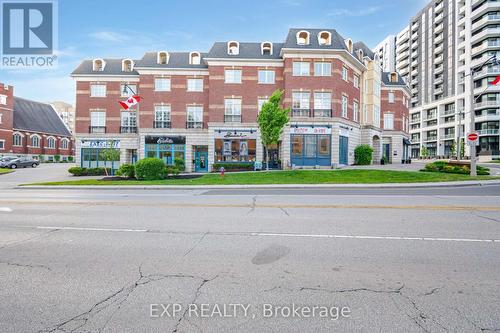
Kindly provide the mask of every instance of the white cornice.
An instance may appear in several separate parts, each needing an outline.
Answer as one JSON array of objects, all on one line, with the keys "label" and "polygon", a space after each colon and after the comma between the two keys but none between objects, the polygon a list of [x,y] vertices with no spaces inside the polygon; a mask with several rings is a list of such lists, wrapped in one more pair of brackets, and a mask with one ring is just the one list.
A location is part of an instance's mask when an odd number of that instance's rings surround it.
[{"label": "white cornice", "polygon": [[228,58],[204,58],[205,62],[209,65],[224,66],[254,66],[259,67],[263,66],[274,67],[283,67],[284,63],[283,59],[252,59],[236,58],[232,59]]},{"label": "white cornice", "polygon": [[[291,57],[310,57],[312,58],[320,56],[328,59],[328,55],[338,55],[343,56],[342,58],[349,61],[353,65],[360,69],[365,70],[366,66],[360,62],[357,58],[345,50],[331,49],[312,49],[290,48],[282,48],[280,52],[280,56],[284,58]],[[331,58],[337,58],[332,56]],[[344,56],[347,55],[347,58]]]}]

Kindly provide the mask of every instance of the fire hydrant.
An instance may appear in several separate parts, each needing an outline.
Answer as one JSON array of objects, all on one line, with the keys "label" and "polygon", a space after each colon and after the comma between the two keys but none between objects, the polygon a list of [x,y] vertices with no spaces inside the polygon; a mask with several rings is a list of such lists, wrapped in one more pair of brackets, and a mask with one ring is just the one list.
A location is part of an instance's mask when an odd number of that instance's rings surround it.
[{"label": "fire hydrant", "polygon": [[221,178],[224,178],[225,173],[225,169],[226,168],[222,167],[220,169],[220,174]]}]

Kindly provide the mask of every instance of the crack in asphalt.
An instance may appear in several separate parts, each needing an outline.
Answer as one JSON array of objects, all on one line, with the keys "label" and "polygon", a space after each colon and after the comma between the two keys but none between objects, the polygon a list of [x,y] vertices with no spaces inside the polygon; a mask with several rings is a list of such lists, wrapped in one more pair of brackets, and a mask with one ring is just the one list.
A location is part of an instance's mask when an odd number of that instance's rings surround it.
[{"label": "crack in asphalt", "polygon": [[24,264],[13,262],[0,261],[0,264],[4,264],[8,266],[12,266],[26,268],[40,268],[45,269],[49,271],[51,271],[53,270],[49,267],[45,265],[33,264]]},{"label": "crack in asphalt", "polygon": [[[208,279],[204,278],[198,286],[195,292],[195,294],[193,298],[189,304],[195,304],[197,300],[201,293],[201,289],[203,288],[205,284],[212,281],[218,277],[218,275],[217,275],[212,278]],[[184,319],[186,319],[186,315],[188,310],[188,307],[186,307],[183,313],[183,314],[178,320],[172,332],[173,333],[177,333],[179,328],[179,327]]]},{"label": "crack in asphalt", "polygon": [[21,240],[8,243],[0,247],[0,250],[7,249],[5,248],[10,248],[21,245],[27,242],[45,237],[54,232],[56,232],[60,230],[61,229],[52,229],[48,231],[34,236],[26,239]]},{"label": "crack in asphalt", "polygon": [[[196,300],[203,285],[216,278],[208,279],[192,275],[180,274],[154,274],[144,275],[141,266],[139,266],[139,278],[131,284],[123,287],[103,299],[92,305],[89,309],[62,322],[54,325],[48,328],[37,331],[40,333],[50,333],[59,331],[66,332],[75,332],[85,327],[94,316],[115,304],[117,304],[116,308],[106,320],[101,328],[98,329],[98,332],[102,332],[121,307],[124,302],[126,302],[130,295],[140,286],[146,285],[150,283],[171,278],[181,278],[198,279],[202,281],[196,290],[194,299]],[[179,322],[176,327],[181,323]]]},{"label": "crack in asphalt", "polygon": [[185,257],[191,253],[204,239],[209,233],[209,231],[206,231],[197,242],[182,256]]},{"label": "crack in asphalt", "polygon": [[245,214],[248,215],[254,212],[256,208],[256,205],[257,195],[256,195],[252,197],[252,203],[250,207],[250,210]]},{"label": "crack in asphalt", "polygon": [[288,212],[286,211],[288,210],[283,209],[285,208],[280,207],[279,208],[285,215],[290,216]]}]

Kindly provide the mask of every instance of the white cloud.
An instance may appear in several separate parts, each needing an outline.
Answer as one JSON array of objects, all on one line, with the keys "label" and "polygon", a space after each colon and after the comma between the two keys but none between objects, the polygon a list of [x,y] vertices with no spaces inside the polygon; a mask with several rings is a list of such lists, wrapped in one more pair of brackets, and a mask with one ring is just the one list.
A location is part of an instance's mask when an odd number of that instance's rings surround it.
[{"label": "white cloud", "polygon": [[326,15],[330,16],[335,16],[358,17],[371,15],[376,13],[381,10],[381,6],[368,6],[370,7],[366,7],[355,9],[341,8],[335,9],[331,11]]},{"label": "white cloud", "polygon": [[101,41],[114,42],[122,42],[128,40],[129,38],[125,35],[110,31],[97,31],[99,32],[94,32],[88,35],[91,37]]}]

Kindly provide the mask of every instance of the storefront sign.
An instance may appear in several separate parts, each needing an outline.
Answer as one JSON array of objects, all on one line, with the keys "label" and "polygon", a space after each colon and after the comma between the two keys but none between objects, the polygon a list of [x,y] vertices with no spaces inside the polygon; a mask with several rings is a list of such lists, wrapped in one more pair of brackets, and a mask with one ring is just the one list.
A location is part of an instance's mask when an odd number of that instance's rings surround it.
[{"label": "storefront sign", "polygon": [[185,144],[186,140],[186,138],[181,136],[146,136],[145,139],[145,143],[148,144]]},{"label": "storefront sign", "polygon": [[332,131],[330,127],[315,127],[317,126],[311,127],[313,126],[296,127],[292,126],[291,129],[291,134],[313,134],[320,135],[324,134],[327,135],[331,135]]},{"label": "storefront sign", "polygon": [[120,140],[81,140],[81,148],[97,148],[106,149],[110,148],[119,149],[120,147]]},{"label": "storefront sign", "polygon": [[215,130],[215,131],[214,135],[215,139],[257,139],[257,130]]}]

